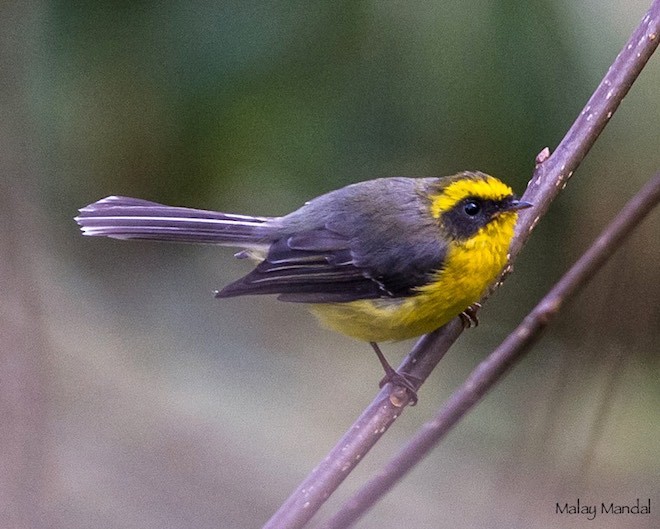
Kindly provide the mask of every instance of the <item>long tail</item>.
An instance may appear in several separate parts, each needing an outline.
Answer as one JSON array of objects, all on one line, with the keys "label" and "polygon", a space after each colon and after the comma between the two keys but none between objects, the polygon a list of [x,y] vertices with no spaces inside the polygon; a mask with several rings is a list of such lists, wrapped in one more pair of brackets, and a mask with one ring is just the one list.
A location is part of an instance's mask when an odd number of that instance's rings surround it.
[{"label": "long tail", "polygon": [[163,241],[218,244],[227,246],[250,247],[267,245],[270,241],[267,235],[269,230],[265,229],[265,223],[273,218],[265,217],[253,217],[180,207],[168,206],[139,199],[117,196],[109,196],[79,210],[81,214],[75,218],[85,236],[104,236],[119,239],[141,239]]}]

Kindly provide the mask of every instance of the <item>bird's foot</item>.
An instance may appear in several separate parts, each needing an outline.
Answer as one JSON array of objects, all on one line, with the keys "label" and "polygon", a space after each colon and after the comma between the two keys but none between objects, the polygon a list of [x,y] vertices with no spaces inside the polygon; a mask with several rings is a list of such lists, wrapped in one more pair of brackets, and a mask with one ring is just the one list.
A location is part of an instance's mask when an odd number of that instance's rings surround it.
[{"label": "bird's foot", "polygon": [[479,325],[479,321],[477,313],[479,309],[483,306],[478,302],[471,305],[458,315],[460,316],[463,326],[465,328],[477,327]]},{"label": "bird's foot", "polygon": [[417,403],[418,399],[417,394],[417,389],[422,380],[411,375],[398,373],[389,363],[386,359],[376,342],[370,342],[385,372],[385,375],[379,383],[380,389],[389,383],[398,387],[404,388],[407,392],[410,398],[410,405],[413,406]]}]

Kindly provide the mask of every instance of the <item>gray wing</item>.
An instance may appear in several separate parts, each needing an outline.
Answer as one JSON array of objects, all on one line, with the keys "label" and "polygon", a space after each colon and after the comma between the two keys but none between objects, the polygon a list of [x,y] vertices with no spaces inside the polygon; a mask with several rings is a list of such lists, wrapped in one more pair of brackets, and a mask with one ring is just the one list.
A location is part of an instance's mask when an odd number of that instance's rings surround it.
[{"label": "gray wing", "polygon": [[[266,258],[250,273],[217,293],[218,298],[255,294],[279,294],[279,300],[312,303],[345,302],[363,299],[392,298],[408,296],[418,287],[428,283],[434,272],[441,269],[447,249],[440,242],[437,225],[423,214],[425,207],[412,185],[416,180],[391,178],[372,181],[347,187],[316,199],[284,219],[284,225],[295,233],[284,235],[272,244]],[[374,192],[380,193],[378,202],[372,201]]]},{"label": "gray wing", "polygon": [[216,294],[217,297],[230,297],[254,294],[279,294],[279,299],[289,301],[310,302],[343,302],[358,299],[373,299],[385,294],[378,283],[370,279],[366,271],[355,266],[346,240],[337,234],[323,230],[317,230],[283,238],[273,243],[266,258],[256,266],[254,270],[239,280],[229,285]]}]

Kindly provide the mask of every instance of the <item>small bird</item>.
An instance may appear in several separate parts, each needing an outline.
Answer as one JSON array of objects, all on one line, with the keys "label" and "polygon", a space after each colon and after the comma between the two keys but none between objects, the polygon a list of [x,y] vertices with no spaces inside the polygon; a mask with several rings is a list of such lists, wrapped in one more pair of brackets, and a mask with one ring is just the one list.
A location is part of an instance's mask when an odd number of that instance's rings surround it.
[{"label": "small bird", "polygon": [[84,207],[76,219],[84,235],[116,238],[215,244],[243,249],[235,257],[252,259],[258,262],[251,272],[214,294],[220,298],[248,295],[276,294],[279,300],[309,304],[311,311],[329,328],[372,345],[386,373],[381,385],[390,382],[406,387],[416,400],[413,384],[389,365],[378,346],[378,342],[411,338],[433,331],[460,314],[477,301],[506,264],[508,249],[513,236],[518,210],[533,206],[519,199],[509,187],[496,178],[480,172],[465,171],[452,176],[432,178],[389,177],[353,184],[317,197],[291,213],[281,217],[256,217],[169,206],[134,198],[111,196]]}]

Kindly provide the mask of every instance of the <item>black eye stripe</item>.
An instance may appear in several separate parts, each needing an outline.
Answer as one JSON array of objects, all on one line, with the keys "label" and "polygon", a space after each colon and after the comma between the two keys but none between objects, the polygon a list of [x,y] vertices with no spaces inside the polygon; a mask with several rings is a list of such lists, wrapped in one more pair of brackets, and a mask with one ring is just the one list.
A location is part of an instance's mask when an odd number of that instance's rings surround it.
[{"label": "black eye stripe", "polygon": [[448,235],[457,240],[466,240],[478,232],[477,231],[490,222],[502,211],[507,202],[507,198],[499,200],[470,196],[461,200],[452,208],[442,214],[442,224]]}]

